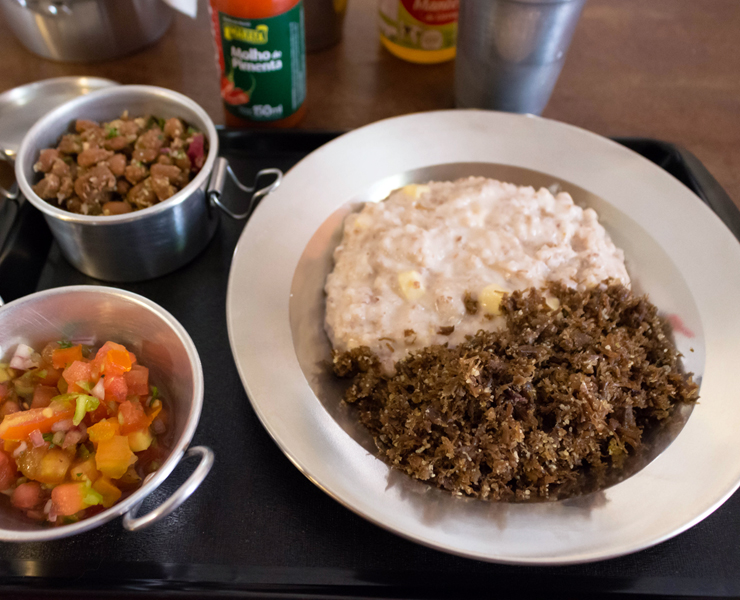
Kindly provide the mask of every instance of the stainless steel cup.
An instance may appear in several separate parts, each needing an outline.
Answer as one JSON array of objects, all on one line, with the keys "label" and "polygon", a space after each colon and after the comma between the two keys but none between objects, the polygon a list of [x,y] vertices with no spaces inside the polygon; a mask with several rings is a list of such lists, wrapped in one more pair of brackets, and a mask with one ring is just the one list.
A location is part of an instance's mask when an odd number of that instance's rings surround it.
[{"label": "stainless steel cup", "polygon": [[[24,518],[21,513],[7,506],[0,509],[0,540],[19,542],[44,541],[82,533],[124,514],[123,526],[130,531],[142,529],[168,515],[192,494],[210,471],[214,458],[213,452],[205,446],[188,447],[197,427],[203,402],[204,382],[201,363],[196,349],[188,333],[172,315],[146,298],[123,290],[99,286],[70,286],[38,292],[14,301],[0,308],[0,359],[21,342],[38,348],[53,340],[91,339],[95,345],[109,340],[124,344],[134,352],[141,363],[149,368],[151,379],[160,389],[170,416],[168,437],[171,441],[169,454],[159,469],[145,478],[142,487],[103,512],[74,524],[48,528]],[[201,462],[185,483],[163,503],[147,515],[136,517],[136,513],[143,500],[159,487],[184,457],[199,454]]]},{"label": "stainless steel cup", "polygon": [[346,0],[304,0],[306,47],[307,52],[314,52],[327,48],[336,44],[341,40],[343,23],[346,10]]},{"label": "stainless steel cup", "polygon": [[455,70],[455,100],[458,108],[482,108],[521,113],[541,114],[549,99],[565,60],[566,54],[579,17],[586,0],[466,0],[460,4],[457,51]]}]

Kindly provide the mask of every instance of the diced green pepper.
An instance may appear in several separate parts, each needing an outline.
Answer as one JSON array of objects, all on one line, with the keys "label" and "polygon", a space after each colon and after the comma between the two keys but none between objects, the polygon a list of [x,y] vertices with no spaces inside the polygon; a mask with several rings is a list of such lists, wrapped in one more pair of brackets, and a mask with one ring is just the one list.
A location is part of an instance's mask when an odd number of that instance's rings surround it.
[{"label": "diced green pepper", "polygon": [[84,444],[80,444],[77,450],[77,454],[79,458],[83,460],[87,460],[90,457],[91,453],[88,448]]},{"label": "diced green pepper", "polygon": [[100,493],[93,489],[90,481],[86,479],[85,484],[85,488],[83,492],[83,502],[89,506],[97,505],[102,503],[103,499],[102,495]]},{"label": "diced green pepper", "polygon": [[99,405],[99,399],[93,396],[81,394],[70,394],[76,397],[76,407],[73,422],[75,426],[79,425],[84,418],[86,413],[96,410]]}]

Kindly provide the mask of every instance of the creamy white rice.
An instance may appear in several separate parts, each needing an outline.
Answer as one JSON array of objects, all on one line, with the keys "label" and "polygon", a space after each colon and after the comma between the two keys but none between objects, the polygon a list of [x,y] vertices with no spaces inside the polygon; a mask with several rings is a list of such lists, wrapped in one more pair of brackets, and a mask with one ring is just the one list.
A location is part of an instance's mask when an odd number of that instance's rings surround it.
[{"label": "creamy white rice", "polygon": [[[582,290],[610,277],[630,285],[622,251],[614,246],[593,210],[576,207],[570,195],[514,185],[480,177],[472,177],[452,182],[434,182],[424,185],[411,185],[394,192],[383,202],[366,204],[361,211],[346,217],[342,242],[334,252],[335,266],[326,283],[326,329],[335,350],[342,351],[366,345],[379,355],[388,370],[409,351],[434,344],[456,345],[479,330],[501,326],[503,319],[497,314],[501,292],[543,286],[554,280]],[[466,313],[465,298],[479,303],[476,315]]]}]

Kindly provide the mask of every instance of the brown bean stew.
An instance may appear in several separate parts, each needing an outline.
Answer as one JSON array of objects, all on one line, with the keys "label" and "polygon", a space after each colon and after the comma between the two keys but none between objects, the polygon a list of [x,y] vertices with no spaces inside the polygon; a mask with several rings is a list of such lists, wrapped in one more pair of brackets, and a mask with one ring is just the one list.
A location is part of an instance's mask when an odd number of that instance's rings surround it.
[{"label": "brown bean stew", "polygon": [[333,356],[335,375],[353,378],[344,400],[356,407],[361,423],[372,433],[382,458],[394,468],[456,494],[491,500],[555,499],[590,492],[610,480],[641,447],[649,432],[665,423],[677,405],[698,400],[698,386],[680,369],[680,356],[666,334],[666,326],[646,297],[634,297],[625,286],[606,283],[581,293],[556,284],[548,290],[560,303],[546,303],[545,294],[535,289],[505,295],[501,307],[508,327],[498,332],[481,331],[459,347],[429,346],[396,363],[395,374],[384,373],[376,356],[364,347]]},{"label": "brown bean stew", "polygon": [[207,141],[203,134],[175,117],[166,120],[156,117],[143,117],[131,118],[125,111],[119,119],[100,124],[79,118],[75,123],[75,133],[63,134],[56,148],[42,149],[33,170],[44,175],[33,187],[34,191],[41,198],[70,212],[93,216],[122,214],[149,207],[169,198],[188,184],[204,165],[207,154]]}]

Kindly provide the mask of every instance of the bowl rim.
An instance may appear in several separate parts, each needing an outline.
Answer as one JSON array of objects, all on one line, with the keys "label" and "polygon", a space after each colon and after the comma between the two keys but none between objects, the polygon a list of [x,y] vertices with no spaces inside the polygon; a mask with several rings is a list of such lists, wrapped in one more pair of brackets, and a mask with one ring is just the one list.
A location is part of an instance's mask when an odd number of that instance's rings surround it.
[{"label": "bowl rim", "polygon": [[[200,105],[184,94],[163,87],[144,85],[116,85],[89,93],[63,103],[40,118],[25,135],[16,153],[15,172],[16,181],[24,196],[46,216],[66,222],[101,226],[125,223],[155,215],[185,201],[209,179],[219,150],[217,132],[212,119]],[[208,139],[209,150],[203,167],[185,187],[166,200],[147,208],[120,215],[96,216],[81,215],[61,209],[40,198],[33,190],[25,174],[28,167],[27,160],[31,160],[29,152],[38,153],[42,148],[31,148],[31,143],[38,135],[60,120],[60,116],[70,111],[75,112],[84,107],[109,98],[132,93],[144,97],[167,99],[194,112],[206,125],[204,133]]]},{"label": "bowl rim", "polygon": [[138,489],[122,501],[94,516],[69,525],[63,525],[31,531],[21,531],[0,527],[0,541],[17,542],[45,541],[67,537],[93,529],[133,509],[162,484],[179,463],[191,442],[200,419],[204,396],[204,375],[199,355],[192,339],[185,329],[173,315],[153,301],[133,292],[109,286],[77,285],[58,287],[30,294],[0,306],[0,315],[9,307],[15,307],[43,298],[74,293],[84,293],[121,297],[136,304],[153,313],[166,323],[181,341],[188,356],[193,380],[193,392],[191,410],[182,433],[173,445],[167,458],[159,469],[150,475]]}]

